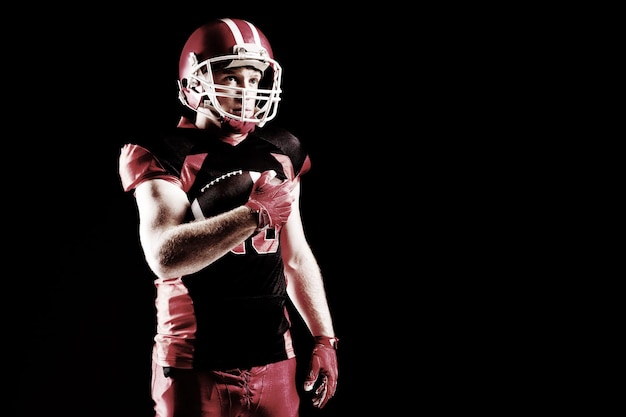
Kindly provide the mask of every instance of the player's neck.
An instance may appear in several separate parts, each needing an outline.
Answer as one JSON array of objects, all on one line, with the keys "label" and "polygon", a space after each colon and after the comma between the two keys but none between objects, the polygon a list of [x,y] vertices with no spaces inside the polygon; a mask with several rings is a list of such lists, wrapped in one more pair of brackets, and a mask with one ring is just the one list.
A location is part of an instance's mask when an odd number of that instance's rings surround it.
[{"label": "player's neck", "polygon": [[195,123],[191,120],[183,116],[178,122],[177,127],[182,128],[191,128],[209,131],[214,133],[219,136],[220,140],[233,146],[235,146],[242,142],[249,135],[246,133],[233,133],[225,134],[220,128],[220,126],[214,123],[210,123],[210,119],[203,118]]}]

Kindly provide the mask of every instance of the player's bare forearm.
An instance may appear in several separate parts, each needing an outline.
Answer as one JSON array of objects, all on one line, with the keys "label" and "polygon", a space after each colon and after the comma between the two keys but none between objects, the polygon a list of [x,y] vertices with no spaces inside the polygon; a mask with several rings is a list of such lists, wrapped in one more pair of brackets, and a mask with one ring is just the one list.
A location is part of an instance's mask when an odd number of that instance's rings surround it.
[{"label": "player's bare forearm", "polygon": [[298,267],[292,268],[286,268],[286,272],[288,280],[288,293],[294,305],[302,317],[313,336],[321,335],[330,336],[334,336],[334,330],[331,316],[327,301],[325,288],[319,266],[311,253],[310,255],[299,258]]},{"label": "player's bare forearm", "polygon": [[214,262],[253,234],[257,227],[257,220],[247,207],[241,206],[230,211],[210,218],[179,225],[166,231],[161,237],[161,243],[151,262],[148,262],[157,276],[164,278],[176,277],[195,273]]}]

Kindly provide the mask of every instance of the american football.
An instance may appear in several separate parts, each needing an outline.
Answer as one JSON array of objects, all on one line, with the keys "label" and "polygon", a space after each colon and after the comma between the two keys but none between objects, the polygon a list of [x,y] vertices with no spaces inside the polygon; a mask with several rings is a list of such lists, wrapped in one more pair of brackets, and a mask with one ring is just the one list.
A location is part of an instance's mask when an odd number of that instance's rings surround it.
[{"label": "american football", "polygon": [[221,175],[204,186],[201,190],[197,198],[193,201],[191,209],[196,219],[201,219],[213,216],[227,211],[244,204],[248,201],[254,182],[260,177],[260,173],[253,171],[237,170]]}]

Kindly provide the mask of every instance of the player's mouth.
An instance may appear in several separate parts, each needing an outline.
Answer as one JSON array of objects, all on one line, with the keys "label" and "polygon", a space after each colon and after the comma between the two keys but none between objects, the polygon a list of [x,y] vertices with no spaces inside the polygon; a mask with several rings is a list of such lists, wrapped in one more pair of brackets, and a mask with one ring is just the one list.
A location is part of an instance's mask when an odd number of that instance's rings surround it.
[{"label": "player's mouth", "polygon": [[[242,109],[240,108],[236,109],[234,109],[230,112],[235,115],[240,116],[242,115]],[[250,109],[246,110],[246,116],[248,116],[248,117],[252,115],[254,111],[254,109]]]}]

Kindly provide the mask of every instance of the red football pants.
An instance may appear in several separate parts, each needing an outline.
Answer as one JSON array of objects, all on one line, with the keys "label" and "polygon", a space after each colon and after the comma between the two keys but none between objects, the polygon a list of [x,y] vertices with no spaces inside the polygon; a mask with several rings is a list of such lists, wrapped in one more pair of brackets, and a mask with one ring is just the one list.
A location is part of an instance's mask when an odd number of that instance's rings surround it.
[{"label": "red football pants", "polygon": [[204,371],[169,368],[169,376],[165,376],[163,367],[156,365],[153,361],[152,370],[152,397],[155,403],[156,417],[298,417],[299,397],[295,383],[296,379],[296,358],[263,366],[225,371]]}]

